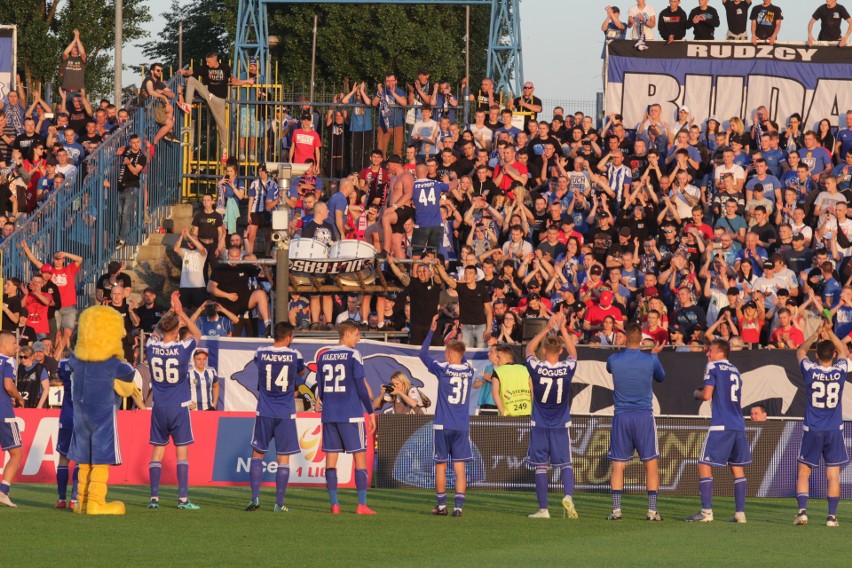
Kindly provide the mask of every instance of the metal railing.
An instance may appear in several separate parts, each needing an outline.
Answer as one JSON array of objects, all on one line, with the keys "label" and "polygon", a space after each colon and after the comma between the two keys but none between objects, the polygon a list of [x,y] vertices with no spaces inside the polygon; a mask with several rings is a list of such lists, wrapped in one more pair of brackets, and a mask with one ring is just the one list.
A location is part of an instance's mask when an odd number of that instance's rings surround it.
[{"label": "metal railing", "polygon": [[[181,167],[183,146],[162,140],[155,148],[152,157],[149,144],[160,127],[154,120],[154,105],[150,104],[133,110],[130,121],[117,127],[81,165],[74,179],[52,195],[19,225],[17,229],[0,247],[4,260],[2,271],[4,278],[16,276],[26,281],[35,269],[21,250],[25,241],[39,260],[49,262],[54,252],[63,251],[83,257],[84,262],[78,277],[77,295],[79,307],[85,307],[94,295],[96,281],[111,260],[129,260],[148,233],[155,230],[169,213],[170,206],[179,201],[182,175]],[[134,132],[143,139],[142,152],[146,153],[148,161],[142,173],[135,205],[127,221],[126,246],[116,249],[121,219],[119,207],[118,177],[123,158],[117,154]],[[180,78],[170,80],[172,89]]]}]

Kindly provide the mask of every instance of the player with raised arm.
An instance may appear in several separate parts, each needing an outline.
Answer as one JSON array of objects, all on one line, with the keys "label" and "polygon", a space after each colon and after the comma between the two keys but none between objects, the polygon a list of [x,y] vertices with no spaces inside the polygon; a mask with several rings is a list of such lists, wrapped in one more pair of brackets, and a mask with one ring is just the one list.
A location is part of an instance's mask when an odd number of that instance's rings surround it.
[{"label": "player with raised arm", "polygon": [[301,354],[290,347],[294,336],[294,326],[288,322],[277,322],[274,327],[274,342],[272,346],[264,346],[257,349],[254,360],[258,373],[258,398],[254,428],[251,445],[253,451],[250,466],[250,481],[252,493],[252,500],[245,510],[254,511],[260,508],[260,488],[263,475],[262,459],[269,447],[270,440],[275,440],[278,467],[276,471],[276,502],[273,512],[290,512],[284,503],[290,472],[290,456],[300,452],[296,422],[296,414],[294,394],[298,379],[305,374],[305,365]]},{"label": "player with raised arm", "polygon": [[649,353],[641,352],[642,331],[638,325],[629,325],[626,330],[626,349],[610,356],[607,360],[606,370],[613,376],[614,390],[614,412],[608,456],[612,463],[611,483],[613,510],[607,520],[622,520],[621,501],[626,465],[633,457],[635,449],[645,467],[648,504],[647,521],[662,521],[657,509],[657,497],[659,485],[659,474],[658,463],[659,453],[656,426],[653,413],[653,398],[652,381],[661,382],[665,379],[665,372],[657,356],[663,347],[660,343]]},{"label": "player with raised arm", "polygon": [[702,508],[700,512],[687,518],[686,522],[713,522],[712,504],[713,480],[712,467],[730,467],[734,482],[735,513],[730,522],[745,523],[746,479],[743,467],[751,463],[751,452],[745,433],[745,424],[740,403],[742,382],[738,369],[728,361],[730,346],[726,340],[714,339],[707,352],[708,364],[705,371],[703,387],[696,389],[693,394],[696,399],[711,402],[711,421],[698,464],[699,488]]},{"label": "player with raised arm", "polygon": [[[564,317],[561,313],[552,317],[547,326],[532,339],[526,348],[527,364],[530,375],[530,391],[532,395],[532,410],[530,436],[527,462],[535,468],[535,486],[539,509],[536,513],[530,514],[529,518],[550,518],[548,507],[548,467],[559,468],[564,494],[562,501],[565,516],[575,520],[578,516],[573,502],[574,480],[569,430],[570,424],[570,394],[571,382],[577,367],[577,355],[574,336],[566,331]],[[536,356],[537,349],[542,342],[545,359],[540,361]],[[559,329],[562,339],[546,336],[555,329]],[[559,360],[564,345],[569,356],[564,360]]]},{"label": "player with raised arm", "polygon": [[[322,449],[326,454],[326,481],[333,515],[341,513],[338,497],[338,479],[336,467],[340,451],[353,454],[358,502],[356,514],[372,515],[376,513],[366,505],[368,478],[366,458],[366,434],[375,432],[376,418],[373,409],[371,393],[367,384],[361,354],[354,348],[360,340],[360,330],[357,323],[346,321],[337,325],[339,344],[328,349],[318,357],[316,376],[321,385],[319,392],[322,408]],[[364,431],[365,420],[364,413],[370,414],[367,424],[368,432]]]},{"label": "player with raised arm", "polygon": [[55,509],[75,508],[77,497],[77,485],[79,474],[79,465],[75,463],[72,479],[72,488],[70,505],[67,501],[67,489],[69,478],[69,467],[70,461],[68,457],[73,431],[72,371],[67,356],[59,362],[57,369],[57,375],[62,381],[63,395],[60,412],[58,436],[55,449],[59,456],[56,472],[56,476],[58,499]]},{"label": "player with raised arm", "polygon": [[454,340],[447,341],[445,345],[445,362],[439,363],[428,353],[432,337],[437,328],[438,315],[435,315],[428,333],[421,347],[419,357],[429,372],[438,378],[438,391],[437,404],[433,423],[434,435],[435,480],[437,505],[432,511],[433,515],[446,516],[448,512],[446,504],[447,466],[452,460],[455,477],[454,517],[462,517],[466,486],[466,462],[473,459],[469,430],[469,395],[475,372],[473,366],[464,359],[465,349],[464,343]]},{"label": "player with raised arm", "polygon": [[[159,490],[163,455],[171,437],[176,451],[179,500],[178,509],[196,510],[201,508],[188,500],[188,448],[194,441],[191,424],[191,389],[189,373],[193,353],[202,336],[200,330],[185,313],[179,299],[179,292],[174,292],[171,297],[171,310],[162,317],[146,347],[146,357],[150,368],[153,402],[150,433],[150,444],[153,448],[149,469],[151,496],[148,508],[155,509],[159,507]],[[187,327],[190,337],[181,340],[181,322]]]},{"label": "player with raised arm", "polygon": [[17,506],[10,499],[9,494],[11,483],[15,476],[20,465],[22,457],[20,431],[16,421],[13,407],[15,403],[22,409],[24,405],[23,398],[16,388],[16,375],[15,358],[18,348],[18,343],[15,335],[7,331],[1,331],[0,336],[0,378],[3,382],[3,391],[0,395],[0,451],[5,451],[9,453],[9,457],[5,464],[0,485],[0,504],[13,508]]},{"label": "player with raised arm", "polygon": [[[808,524],[807,507],[810,474],[813,468],[818,467],[820,457],[824,458],[828,485],[827,493],[828,511],[826,526],[833,527],[839,526],[836,515],[840,497],[840,466],[850,462],[844,439],[843,428],[842,398],[848,370],[848,348],[833,332],[831,320],[826,320],[818,330],[798,349],[797,354],[806,389],[806,404],[801,447],[798,459],[797,499],[799,511],[794,520],[795,526]],[[816,353],[818,364],[808,359],[807,352],[817,341]]]}]

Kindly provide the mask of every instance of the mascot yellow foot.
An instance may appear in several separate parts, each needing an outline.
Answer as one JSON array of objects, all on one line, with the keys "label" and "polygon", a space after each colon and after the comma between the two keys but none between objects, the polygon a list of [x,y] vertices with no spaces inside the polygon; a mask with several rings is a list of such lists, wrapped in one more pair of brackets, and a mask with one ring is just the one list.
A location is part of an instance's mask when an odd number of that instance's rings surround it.
[{"label": "mascot yellow foot", "polygon": [[91,466],[87,464],[80,464],[78,474],[78,491],[77,502],[73,512],[77,514],[85,514],[87,511],[87,504],[89,481],[90,483]]},{"label": "mascot yellow foot", "polygon": [[92,465],[90,474],[86,507],[86,513],[89,515],[125,515],[125,506],[121,501],[106,502],[110,466],[106,465]]}]

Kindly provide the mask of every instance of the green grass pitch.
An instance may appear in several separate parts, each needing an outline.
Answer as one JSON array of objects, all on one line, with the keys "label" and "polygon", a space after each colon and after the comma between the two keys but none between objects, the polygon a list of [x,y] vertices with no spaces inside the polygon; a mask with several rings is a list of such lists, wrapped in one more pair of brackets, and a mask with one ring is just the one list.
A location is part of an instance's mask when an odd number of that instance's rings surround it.
[{"label": "green grass pitch", "polygon": [[379,513],[373,517],[355,517],[355,490],[340,490],[343,515],[331,517],[324,490],[292,488],[288,491],[289,514],[273,514],[274,489],[263,487],[260,511],[243,512],[251,494],[247,488],[190,488],[191,500],[203,508],[197,512],[176,510],[176,487],[163,487],[160,510],[146,510],[148,487],[110,487],[110,499],[122,499],[129,509],[124,517],[85,517],[54,509],[55,488],[49,485],[13,485],[12,497],[19,509],[0,509],[0,566],[45,566],[57,563],[69,566],[248,566],[257,564],[301,566],[519,566],[537,562],[547,566],[736,566],[790,566],[795,562],[826,566],[848,566],[852,507],[841,501],[839,529],[824,527],[826,501],[813,499],[810,504],[811,525],[793,527],[794,499],[751,499],[747,504],[748,525],[724,523],[732,514],[732,498],[719,498],[714,504],[716,521],[708,525],[687,524],[681,520],[699,509],[698,498],[660,496],[659,508],[664,520],[661,524],[643,521],[647,502],[643,496],[624,496],[624,521],[605,521],[611,503],[608,494],[576,494],[575,501],[580,520],[564,520],[558,494],[551,494],[549,520],[526,518],[537,509],[534,493],[483,493],[469,490],[463,518],[433,517],[434,493],[415,490],[370,490],[368,503]]}]

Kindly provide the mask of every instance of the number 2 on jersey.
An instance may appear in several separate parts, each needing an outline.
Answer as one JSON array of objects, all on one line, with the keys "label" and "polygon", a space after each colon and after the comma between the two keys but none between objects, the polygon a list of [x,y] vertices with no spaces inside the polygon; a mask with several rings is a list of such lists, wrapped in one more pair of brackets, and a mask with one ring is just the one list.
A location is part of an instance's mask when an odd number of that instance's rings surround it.
[{"label": "number 2 on jersey", "polygon": [[836,408],[840,399],[840,384],[835,382],[826,383],[820,382],[814,382],[812,397],[811,401],[813,408],[822,409],[826,408],[831,409]]},{"label": "number 2 on jersey", "polygon": [[328,365],[324,367],[323,379],[324,383],[323,392],[346,392],[346,385],[341,383],[345,377],[345,366],[342,364],[336,364],[334,365]]},{"label": "number 2 on jersey", "polygon": [[741,377],[737,374],[731,374],[731,385],[730,394],[732,402],[739,402],[739,392],[741,385]]},{"label": "number 2 on jersey", "polygon": [[281,392],[286,392],[288,387],[289,379],[289,367],[286,365],[282,366],[281,370],[273,383],[272,374],[272,365],[268,364],[266,367],[266,391],[273,391],[272,384],[280,388]]}]

